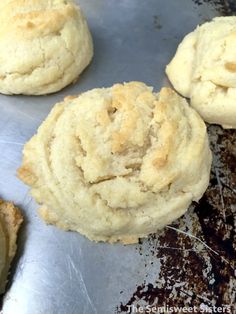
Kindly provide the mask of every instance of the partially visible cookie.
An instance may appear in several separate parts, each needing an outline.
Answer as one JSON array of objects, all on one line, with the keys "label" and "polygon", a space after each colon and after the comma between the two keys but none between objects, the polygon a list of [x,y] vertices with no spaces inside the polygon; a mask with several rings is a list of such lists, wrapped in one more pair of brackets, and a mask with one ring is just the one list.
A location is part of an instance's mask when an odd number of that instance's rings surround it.
[{"label": "partially visible cookie", "polygon": [[[3,287],[2,286],[3,284],[1,279],[5,268],[6,260],[7,253],[6,240],[5,232],[4,232],[1,220],[0,221],[0,295],[3,291]],[[5,285],[5,280],[3,280],[4,282]]]},{"label": "partially visible cookie", "polygon": [[0,199],[0,294],[4,292],[5,287],[10,266],[10,265],[15,254],[17,246],[16,247],[17,234],[20,226],[23,220],[23,218],[18,208],[14,206],[14,204],[10,202],[6,202]]},{"label": "partially visible cookie", "polygon": [[166,72],[171,82],[177,91],[184,96],[190,98],[191,105],[198,111],[206,122],[219,124],[226,128],[236,128],[236,47],[236,16],[229,17],[218,17],[209,22],[202,25],[186,36],[180,44],[174,57],[166,68]]},{"label": "partially visible cookie", "polygon": [[211,163],[211,156],[205,124],[196,111],[189,107],[186,101],[172,90],[164,87],[159,93],[154,93],[152,88],[139,81],[115,85],[109,88],[94,89],[75,97],[68,97],[62,102],[56,105],[40,127],[36,135],[25,145],[23,163],[18,172],[20,179],[30,186],[32,194],[41,205],[40,214],[47,223],[54,224],[66,230],[75,230],[95,241],[121,242],[126,243],[137,242],[139,237],[146,237],[184,214],[191,202],[199,200],[208,186]]},{"label": "partially visible cookie", "polygon": [[59,0],[55,1],[45,0],[14,0],[10,1],[2,0],[0,4],[0,92],[4,94],[15,94],[38,95],[53,93],[60,90],[64,87],[78,79],[79,76],[91,61],[93,54],[93,47],[91,35],[86,21],[78,5],[75,4],[73,0]]}]

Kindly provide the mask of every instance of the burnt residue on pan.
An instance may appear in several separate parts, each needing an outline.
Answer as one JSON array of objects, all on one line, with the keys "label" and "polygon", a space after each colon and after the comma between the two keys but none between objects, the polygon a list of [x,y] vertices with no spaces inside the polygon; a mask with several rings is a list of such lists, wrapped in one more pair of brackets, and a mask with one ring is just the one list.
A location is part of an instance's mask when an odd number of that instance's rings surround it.
[{"label": "burnt residue on pan", "polygon": [[224,16],[231,15],[235,15],[236,13],[236,4],[235,0],[192,0],[196,5],[200,5],[207,4],[211,6],[217,10],[221,15],[226,15]]},{"label": "burnt residue on pan", "polygon": [[[236,130],[225,130],[217,126],[210,126],[208,130],[210,137],[211,147],[214,154],[214,161],[212,169],[210,184],[204,196],[199,203],[193,204],[186,215],[157,235],[152,235],[142,243],[148,245],[149,256],[158,258],[160,262],[160,272],[156,281],[151,283],[144,281],[137,285],[136,290],[131,294],[129,299],[121,303],[117,308],[117,313],[129,313],[129,305],[137,307],[140,305],[145,306],[160,307],[166,304],[170,306],[195,306],[199,308],[203,306],[211,308],[215,306],[230,306],[233,314],[233,305],[235,305],[236,283],[235,271],[236,267],[236,144]],[[142,244],[139,244],[139,253],[142,254]]]}]

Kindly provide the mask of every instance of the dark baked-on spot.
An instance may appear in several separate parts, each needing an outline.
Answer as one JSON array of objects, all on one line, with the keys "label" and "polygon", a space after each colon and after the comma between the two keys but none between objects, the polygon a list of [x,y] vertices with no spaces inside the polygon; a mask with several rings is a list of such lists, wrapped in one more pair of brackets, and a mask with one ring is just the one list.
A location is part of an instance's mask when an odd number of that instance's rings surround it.
[{"label": "dark baked-on spot", "polygon": [[235,15],[236,13],[236,4],[235,0],[191,0],[197,5],[201,5],[205,3],[213,7],[222,15]]}]

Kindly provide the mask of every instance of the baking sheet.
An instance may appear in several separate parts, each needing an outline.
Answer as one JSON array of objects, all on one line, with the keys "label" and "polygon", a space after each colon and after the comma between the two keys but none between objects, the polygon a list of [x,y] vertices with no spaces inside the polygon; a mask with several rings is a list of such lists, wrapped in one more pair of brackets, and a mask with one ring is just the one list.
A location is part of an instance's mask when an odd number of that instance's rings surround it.
[{"label": "baking sheet", "polygon": [[157,235],[152,235],[138,244],[126,246],[122,245],[96,244],[76,233],[62,231],[52,226],[46,226],[37,215],[37,205],[28,194],[28,188],[16,178],[15,173],[21,162],[21,152],[24,144],[34,133],[55,103],[68,95],[74,95],[95,87],[110,86],[117,82],[139,80],[153,86],[156,91],[168,83],[164,73],[165,66],[173,55],[180,40],[198,24],[208,20],[217,15],[233,13],[234,6],[232,1],[182,0],[82,0],[78,1],[86,16],[93,36],[95,48],[95,56],[92,63],[80,78],[79,82],[53,95],[40,97],[8,96],[0,95],[0,197],[13,201],[24,210],[25,222],[20,233],[18,251],[13,267],[7,291],[3,300],[2,314],[101,314],[128,313],[131,306],[189,306],[229,306],[232,314],[235,304],[235,259],[236,163],[236,132],[232,130],[223,130],[215,125],[208,128],[214,153],[214,162],[210,187],[200,203],[192,206],[186,215]]}]

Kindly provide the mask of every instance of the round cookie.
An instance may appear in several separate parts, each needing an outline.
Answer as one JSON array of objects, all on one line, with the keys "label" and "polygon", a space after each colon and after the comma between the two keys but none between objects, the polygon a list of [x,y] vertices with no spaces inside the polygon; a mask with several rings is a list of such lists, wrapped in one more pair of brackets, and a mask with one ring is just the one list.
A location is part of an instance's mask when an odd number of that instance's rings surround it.
[{"label": "round cookie", "polygon": [[54,224],[66,230],[74,230],[86,235],[90,240],[129,243],[137,242],[139,237],[145,237],[183,215],[193,200],[198,202],[208,186],[212,156],[210,152],[205,124],[198,114],[190,108],[185,100],[170,89],[164,87],[159,93],[154,93],[151,88],[140,82],[131,82],[122,84],[116,84],[110,88],[93,89],[76,97],[67,97],[63,102],[56,104],[47,118],[39,128],[37,133],[24,147],[22,167],[18,170],[18,177],[29,185],[33,196],[42,206],[39,211],[43,219],[48,223]]},{"label": "round cookie", "polygon": [[166,72],[171,82],[177,91],[184,96],[190,98],[191,105],[198,111],[205,121],[222,125],[225,128],[236,128],[236,57],[235,53],[236,41],[236,16],[229,17],[218,17],[209,22],[202,25],[186,36],[180,44],[174,57],[170,63],[166,68]]},{"label": "round cookie", "polygon": [[16,0],[10,1],[2,0],[0,4],[0,92],[4,94],[14,94],[39,95],[52,93],[60,90],[77,79],[81,73],[91,61],[93,54],[93,48],[92,39],[86,21],[81,12],[80,8],[71,0],[56,0],[52,1],[46,0]]}]

